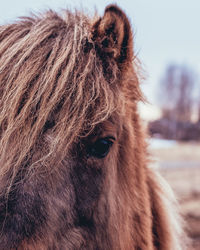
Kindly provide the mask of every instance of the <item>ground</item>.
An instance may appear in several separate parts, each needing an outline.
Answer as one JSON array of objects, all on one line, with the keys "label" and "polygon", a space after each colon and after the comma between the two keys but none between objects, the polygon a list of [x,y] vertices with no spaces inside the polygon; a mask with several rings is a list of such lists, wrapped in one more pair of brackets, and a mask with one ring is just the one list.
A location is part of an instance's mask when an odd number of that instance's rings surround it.
[{"label": "ground", "polygon": [[168,181],[175,193],[180,205],[181,212],[183,216],[186,223],[186,229],[187,233],[191,239],[191,245],[190,250],[200,250],[200,143],[178,143],[170,146],[169,147],[151,148],[151,152],[159,171],[164,178]]}]

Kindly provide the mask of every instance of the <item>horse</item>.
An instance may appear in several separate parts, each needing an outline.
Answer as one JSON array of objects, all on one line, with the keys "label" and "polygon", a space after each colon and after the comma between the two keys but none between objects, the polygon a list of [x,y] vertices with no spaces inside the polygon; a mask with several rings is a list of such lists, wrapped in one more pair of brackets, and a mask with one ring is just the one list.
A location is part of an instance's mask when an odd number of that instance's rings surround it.
[{"label": "horse", "polygon": [[175,201],[166,186],[155,171],[150,167],[150,160],[146,138],[138,110],[138,103],[144,100],[140,87],[140,66],[134,50],[133,32],[129,20],[124,11],[116,5],[108,5],[101,17],[96,15],[92,17],[77,10],[72,11],[64,10],[61,14],[49,9],[46,13],[21,18],[12,23],[0,26],[0,249],[36,250],[95,250],[151,250],[156,249],[163,250],[182,249],[183,244],[182,230],[174,206]]}]

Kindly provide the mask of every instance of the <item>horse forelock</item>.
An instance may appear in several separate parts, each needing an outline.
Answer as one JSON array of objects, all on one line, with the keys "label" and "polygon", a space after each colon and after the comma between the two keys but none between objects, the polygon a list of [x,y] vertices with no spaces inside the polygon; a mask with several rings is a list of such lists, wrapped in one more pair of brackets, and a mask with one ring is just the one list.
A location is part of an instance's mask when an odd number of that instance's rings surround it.
[{"label": "horse forelock", "polygon": [[[49,11],[43,16],[35,16],[31,18],[25,18],[16,23],[0,27],[0,94],[1,98],[0,103],[0,165],[1,163],[0,176],[2,177],[8,174],[8,179],[13,179],[22,165],[23,161],[29,157],[36,148],[39,140],[44,140],[44,134],[51,130],[53,140],[45,151],[38,160],[42,161],[49,160],[64,154],[70,145],[79,137],[89,133],[94,129],[95,125],[100,123],[107,119],[113,112],[118,110],[118,106],[123,107],[123,95],[119,92],[119,87],[117,83],[119,75],[117,66],[111,61],[112,71],[106,77],[102,66],[102,62],[95,50],[95,45],[91,38],[91,21],[85,16],[79,13],[74,13],[66,12],[64,17],[58,16],[55,12]],[[30,165],[34,166],[34,162],[29,162]]]}]

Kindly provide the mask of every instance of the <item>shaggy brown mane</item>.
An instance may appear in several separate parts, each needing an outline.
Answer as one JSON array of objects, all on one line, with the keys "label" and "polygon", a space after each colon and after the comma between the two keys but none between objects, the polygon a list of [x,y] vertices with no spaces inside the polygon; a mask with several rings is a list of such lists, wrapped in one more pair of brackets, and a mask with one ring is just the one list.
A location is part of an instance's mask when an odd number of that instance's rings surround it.
[{"label": "shaggy brown mane", "polygon": [[[52,11],[48,11],[43,15],[22,18],[18,22],[0,27],[0,226],[1,230],[0,239],[1,249],[36,249],[40,250],[53,249],[114,249],[129,249],[142,250],[157,249],[170,250],[179,245],[178,234],[172,228],[166,208],[162,199],[164,195],[154,174],[147,166],[148,160],[144,136],[137,109],[137,102],[143,99],[140,89],[131,28],[127,17],[116,5],[107,6],[104,16],[92,19],[78,11],[72,12],[66,10],[62,16]],[[89,148],[100,138],[106,138],[110,136],[114,142],[108,156],[98,157],[89,155]]]},{"label": "shaggy brown mane", "polygon": [[[87,130],[91,131],[95,125],[105,120],[116,110],[118,105],[122,105],[123,99],[119,92],[115,83],[119,73],[115,65],[112,65],[112,75],[109,76],[109,86],[105,80],[101,62],[94,50],[95,45],[93,41],[87,41],[91,27],[91,23],[89,19],[82,14],[78,13],[73,14],[69,12],[65,12],[65,16],[61,18],[54,11],[50,11],[43,16],[31,18],[24,18],[17,23],[0,28],[0,39],[1,43],[0,50],[0,87],[1,91],[0,110],[1,137],[0,146],[0,153],[2,166],[0,169],[0,175],[4,177],[6,173],[12,174],[14,178],[19,168],[24,160],[33,148],[45,129],[48,129],[49,126],[53,126],[54,139],[51,146],[41,160],[43,161],[56,156],[56,161],[58,158],[58,152],[64,152],[77,136]],[[90,46],[89,51],[85,52],[88,46]]]}]

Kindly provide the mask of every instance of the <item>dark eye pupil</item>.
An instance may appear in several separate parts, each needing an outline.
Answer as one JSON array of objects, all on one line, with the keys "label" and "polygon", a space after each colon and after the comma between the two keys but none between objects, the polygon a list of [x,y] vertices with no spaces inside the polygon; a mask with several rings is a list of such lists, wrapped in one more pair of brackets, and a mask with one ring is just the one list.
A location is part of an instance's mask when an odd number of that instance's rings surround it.
[{"label": "dark eye pupil", "polygon": [[95,143],[90,146],[89,151],[89,155],[92,156],[99,158],[104,158],[109,152],[109,150],[113,143],[110,138],[101,138],[103,139],[98,139]]}]

